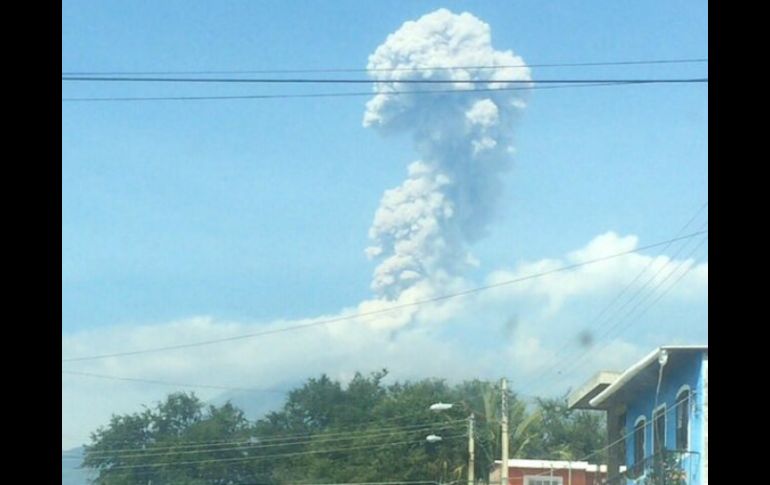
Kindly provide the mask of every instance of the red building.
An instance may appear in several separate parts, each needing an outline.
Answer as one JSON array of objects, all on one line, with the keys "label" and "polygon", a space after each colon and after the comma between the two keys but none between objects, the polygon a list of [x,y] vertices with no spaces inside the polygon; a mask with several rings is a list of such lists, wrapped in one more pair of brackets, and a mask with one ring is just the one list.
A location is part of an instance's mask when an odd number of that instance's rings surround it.
[{"label": "red building", "polygon": [[[599,485],[606,477],[606,465],[597,465],[582,461],[571,462],[565,461],[518,459],[510,459],[508,463],[509,477],[509,485]],[[499,484],[501,479],[501,461],[497,460],[490,474],[490,484]]]}]

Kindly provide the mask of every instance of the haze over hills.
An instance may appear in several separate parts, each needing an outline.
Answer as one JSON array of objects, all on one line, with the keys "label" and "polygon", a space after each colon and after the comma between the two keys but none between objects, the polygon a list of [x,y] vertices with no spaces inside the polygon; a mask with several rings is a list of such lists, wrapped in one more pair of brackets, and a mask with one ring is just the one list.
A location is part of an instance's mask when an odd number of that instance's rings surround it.
[{"label": "haze over hills", "polygon": [[[281,393],[263,393],[257,394],[247,391],[228,391],[206,402],[211,405],[220,406],[229,401],[236,407],[242,410],[247,419],[254,421],[261,418],[268,412],[280,409],[286,396]],[[82,461],[84,446],[80,446],[66,450],[62,450],[62,485],[88,485],[89,472],[79,468]]]},{"label": "haze over hills", "polygon": [[[79,468],[80,466],[83,454],[83,446],[62,451],[62,485],[88,485],[88,479],[90,475],[87,471]],[[70,459],[73,457],[77,457],[77,459]]]}]

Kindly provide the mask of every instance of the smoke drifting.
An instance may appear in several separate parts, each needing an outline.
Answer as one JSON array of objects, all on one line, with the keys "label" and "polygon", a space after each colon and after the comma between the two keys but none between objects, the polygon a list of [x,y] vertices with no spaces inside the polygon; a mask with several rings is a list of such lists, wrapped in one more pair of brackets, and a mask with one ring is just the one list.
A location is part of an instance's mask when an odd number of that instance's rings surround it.
[{"label": "smoke drifting", "polygon": [[[419,283],[428,288],[441,288],[447,280],[458,275],[475,262],[467,246],[484,235],[500,191],[500,175],[511,167],[513,127],[518,113],[525,107],[522,91],[473,92],[472,90],[515,87],[501,80],[531,80],[529,67],[523,67],[524,61],[511,51],[497,51],[491,46],[490,26],[468,13],[456,14],[441,8],[414,21],[406,22],[370,55],[367,68],[370,76],[377,80],[374,97],[367,103],[363,124],[386,134],[411,132],[420,159],[408,165],[408,178],[399,186],[384,193],[369,232],[372,245],[365,250],[369,257],[378,259],[371,286],[379,298],[392,300]],[[408,84],[399,82],[414,79],[470,81],[474,83]],[[393,94],[402,91],[450,89],[467,92],[427,94]]]}]

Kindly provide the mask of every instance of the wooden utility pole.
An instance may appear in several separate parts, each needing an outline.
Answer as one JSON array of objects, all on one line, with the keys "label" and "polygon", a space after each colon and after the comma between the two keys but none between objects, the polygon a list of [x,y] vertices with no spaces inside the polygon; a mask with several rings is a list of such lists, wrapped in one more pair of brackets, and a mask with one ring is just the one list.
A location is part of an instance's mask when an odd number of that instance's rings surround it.
[{"label": "wooden utility pole", "polygon": [[469,455],[468,470],[468,485],[474,485],[475,479],[474,475],[475,469],[475,454],[474,423],[474,415],[475,414],[471,413],[468,419],[468,451]]},{"label": "wooden utility pole", "polygon": [[501,446],[502,452],[501,475],[501,485],[509,485],[508,452],[509,441],[508,432],[508,414],[507,391],[507,380],[502,377],[501,384],[502,397],[501,406]]}]

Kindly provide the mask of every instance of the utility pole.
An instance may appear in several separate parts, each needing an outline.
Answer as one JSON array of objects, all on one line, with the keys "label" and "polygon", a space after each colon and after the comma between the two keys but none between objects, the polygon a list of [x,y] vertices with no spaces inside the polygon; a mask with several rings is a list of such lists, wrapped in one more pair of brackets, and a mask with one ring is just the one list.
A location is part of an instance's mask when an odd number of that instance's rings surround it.
[{"label": "utility pole", "polygon": [[502,398],[501,407],[501,446],[502,452],[501,475],[501,485],[509,485],[508,452],[509,439],[508,438],[508,414],[507,391],[507,382],[505,378],[502,378],[501,383]]},{"label": "utility pole", "polygon": [[475,464],[474,433],[474,415],[475,414],[471,413],[468,419],[468,450],[469,454],[468,471],[468,485],[474,485],[475,480],[474,477]]}]

